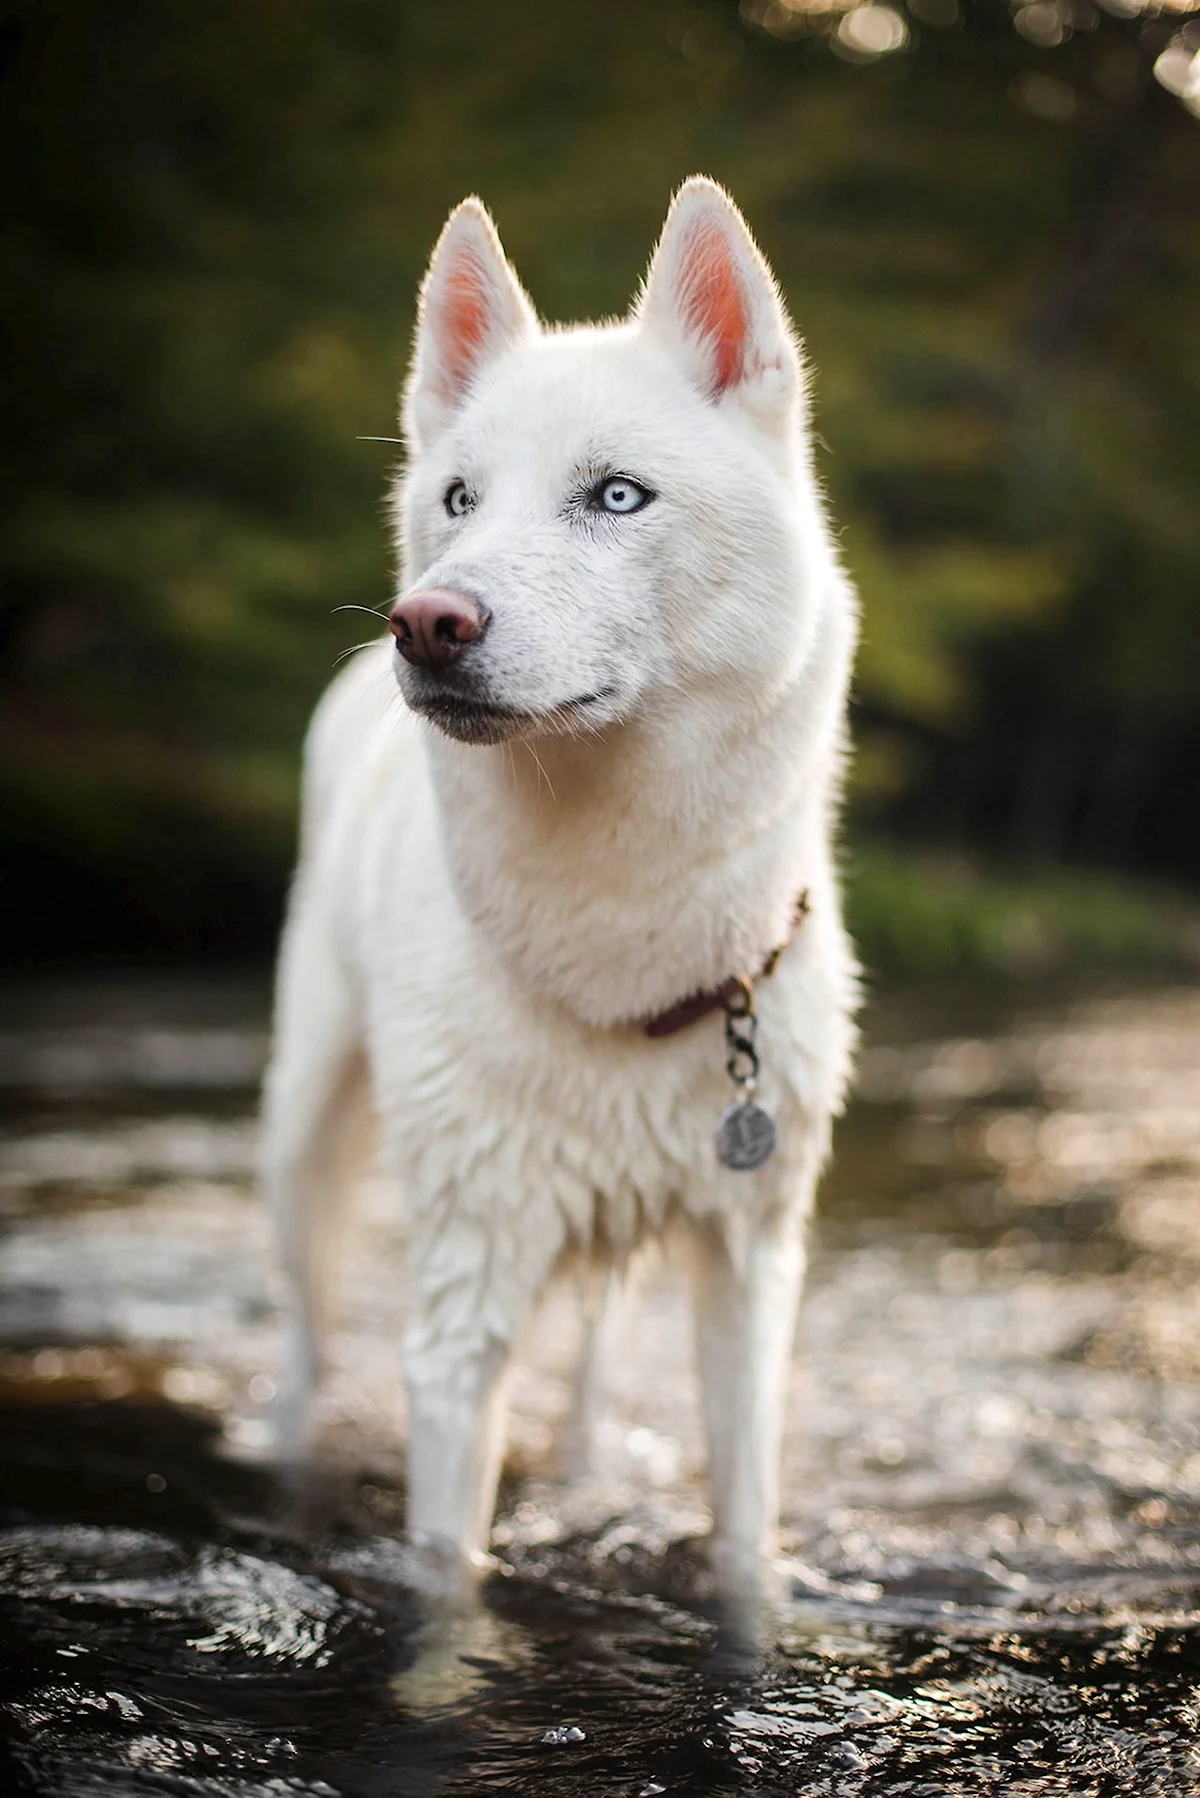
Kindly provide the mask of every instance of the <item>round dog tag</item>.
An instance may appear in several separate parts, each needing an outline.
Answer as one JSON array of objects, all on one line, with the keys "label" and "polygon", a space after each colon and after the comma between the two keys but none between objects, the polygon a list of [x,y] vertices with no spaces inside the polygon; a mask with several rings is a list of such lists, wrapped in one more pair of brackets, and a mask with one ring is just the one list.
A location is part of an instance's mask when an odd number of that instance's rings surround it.
[{"label": "round dog tag", "polygon": [[771,1117],[758,1103],[743,1099],[728,1106],[721,1115],[717,1125],[716,1144],[718,1159],[731,1170],[746,1171],[757,1169],[772,1155],[776,1144],[776,1129]]}]

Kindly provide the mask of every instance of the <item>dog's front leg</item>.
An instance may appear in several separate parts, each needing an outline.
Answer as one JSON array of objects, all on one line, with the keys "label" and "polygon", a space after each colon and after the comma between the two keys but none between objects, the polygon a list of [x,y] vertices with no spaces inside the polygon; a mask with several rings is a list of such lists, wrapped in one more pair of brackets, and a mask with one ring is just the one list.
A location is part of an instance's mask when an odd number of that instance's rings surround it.
[{"label": "dog's front leg", "polygon": [[740,1226],[737,1238],[715,1225],[696,1236],[696,1338],[708,1443],[711,1498],[714,1521],[711,1558],[718,1585],[730,1596],[751,1596],[764,1589],[775,1550],[779,1503],[779,1461],[795,1319],[804,1270],[803,1211],[790,1207]]},{"label": "dog's front leg", "polygon": [[536,1231],[519,1241],[512,1218],[483,1222],[453,1217],[438,1229],[423,1228],[414,1239],[412,1297],[404,1350],[408,1411],[408,1531],[411,1539],[462,1565],[482,1563],[490,1531],[504,1445],[506,1378],[516,1337],[558,1254],[558,1239],[535,1248]]}]

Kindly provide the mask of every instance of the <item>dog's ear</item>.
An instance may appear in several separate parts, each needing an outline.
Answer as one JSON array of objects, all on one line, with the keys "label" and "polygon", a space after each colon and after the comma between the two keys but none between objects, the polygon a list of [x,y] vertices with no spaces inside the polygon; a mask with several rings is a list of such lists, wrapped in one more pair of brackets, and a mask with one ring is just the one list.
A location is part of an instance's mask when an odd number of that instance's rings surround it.
[{"label": "dog's ear", "polygon": [[735,204],[719,185],[704,177],[691,177],[675,195],[634,312],[644,328],[671,346],[683,359],[693,380],[715,403],[730,395],[770,422],[789,416],[802,390],[798,350],[774,277]]},{"label": "dog's ear", "polygon": [[413,445],[429,443],[445,425],[463,399],[480,369],[503,348],[538,330],[536,314],[507,259],[491,217],[477,197],[464,200],[451,213],[432,254],[420,292],[413,358],[404,398],[403,421],[406,433]]}]

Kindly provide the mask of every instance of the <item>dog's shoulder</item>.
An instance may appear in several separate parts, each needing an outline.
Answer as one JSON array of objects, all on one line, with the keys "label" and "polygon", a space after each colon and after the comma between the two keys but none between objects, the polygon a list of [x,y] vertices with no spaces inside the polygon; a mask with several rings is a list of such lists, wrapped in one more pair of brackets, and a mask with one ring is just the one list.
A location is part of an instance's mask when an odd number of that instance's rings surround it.
[{"label": "dog's shoulder", "polygon": [[304,747],[301,837],[302,853],[308,854],[326,833],[330,821],[348,789],[362,779],[382,746],[392,745],[399,751],[409,742],[415,752],[413,723],[396,690],[392,669],[390,637],[359,650],[332,681],[317,704],[308,729]]}]

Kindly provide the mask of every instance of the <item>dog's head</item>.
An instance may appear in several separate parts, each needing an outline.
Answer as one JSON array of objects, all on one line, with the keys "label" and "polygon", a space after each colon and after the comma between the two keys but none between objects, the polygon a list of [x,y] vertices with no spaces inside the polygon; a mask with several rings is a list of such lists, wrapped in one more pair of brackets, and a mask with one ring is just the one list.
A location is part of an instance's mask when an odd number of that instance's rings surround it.
[{"label": "dog's head", "polygon": [[423,289],[403,422],[410,456],[398,499],[405,586],[391,613],[400,683],[410,706],[466,743],[587,731],[628,719],[658,700],[717,684],[728,707],[740,692],[754,708],[802,665],[809,629],[805,571],[823,526],[808,466],[800,357],[773,278],[733,202],[715,184],[697,177],[684,185],[671,208],[640,297],[627,320],[601,326],[542,330],[485,210],[472,198],[453,211],[434,251]]}]

